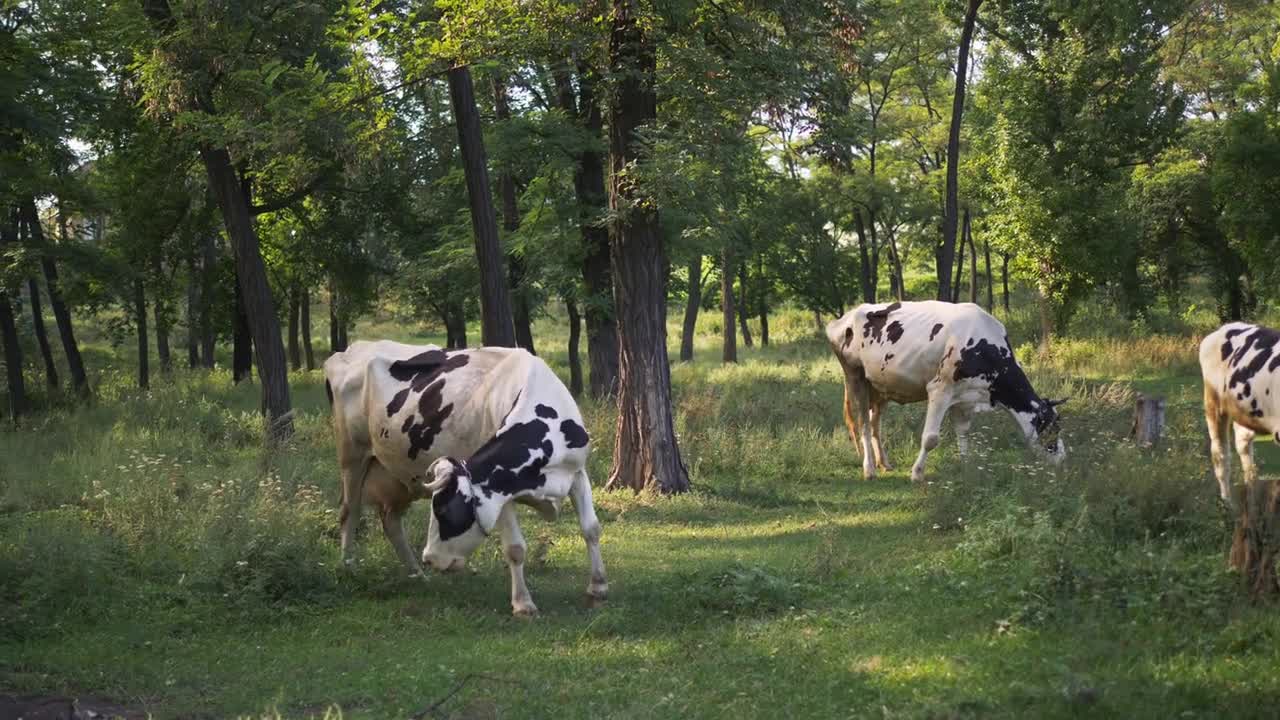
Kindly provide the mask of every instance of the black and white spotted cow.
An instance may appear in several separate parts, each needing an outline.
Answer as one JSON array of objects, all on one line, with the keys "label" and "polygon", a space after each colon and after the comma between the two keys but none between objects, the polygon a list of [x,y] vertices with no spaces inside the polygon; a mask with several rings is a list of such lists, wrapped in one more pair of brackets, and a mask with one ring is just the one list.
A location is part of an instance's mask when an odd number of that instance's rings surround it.
[{"label": "black and white spotted cow", "polygon": [[1234,426],[1234,444],[1241,461],[1245,484],[1252,484],[1258,475],[1253,455],[1253,441],[1257,434],[1276,434],[1280,429],[1280,359],[1280,332],[1261,326],[1237,322],[1224,325],[1203,339],[1198,350],[1204,386],[1204,409],[1210,438],[1212,463],[1222,500],[1235,510],[1236,502],[1231,492],[1230,463],[1224,446],[1229,426]]},{"label": "black and white spotted cow", "polygon": [[827,325],[827,335],[845,374],[844,414],[850,437],[862,457],[864,478],[874,478],[877,468],[891,469],[881,445],[880,421],[886,402],[909,403],[928,401],[920,452],[911,472],[912,480],[923,480],[927,453],[937,445],[943,417],[951,410],[961,455],[967,453],[966,434],[974,412],[1003,408],[1015,419],[1028,443],[1042,448],[1054,462],[1065,456],[1065,447],[1060,439],[1057,406],[1063,402],[1041,399],[1014,358],[1003,324],[976,305],[927,301],[861,305]]},{"label": "black and white spotted cow", "polygon": [[534,506],[546,519],[554,519],[565,496],[572,498],[586,545],[591,572],[587,593],[593,601],[603,601],[608,589],[599,549],[600,529],[585,468],[590,444],[577,405],[561,381],[543,361],[521,349],[493,348],[451,351],[434,347],[382,341],[356,343],[325,361],[324,370],[332,408],[343,489],[341,532],[344,561],[351,562],[362,502],[370,502],[380,509],[385,535],[410,573],[423,572],[405,537],[401,516],[415,499],[431,497],[431,514],[423,562],[441,571],[462,569],[468,557],[495,528],[500,532],[511,575],[513,612],[519,616],[537,612],[524,579],[525,543],[518,524],[514,502]]}]

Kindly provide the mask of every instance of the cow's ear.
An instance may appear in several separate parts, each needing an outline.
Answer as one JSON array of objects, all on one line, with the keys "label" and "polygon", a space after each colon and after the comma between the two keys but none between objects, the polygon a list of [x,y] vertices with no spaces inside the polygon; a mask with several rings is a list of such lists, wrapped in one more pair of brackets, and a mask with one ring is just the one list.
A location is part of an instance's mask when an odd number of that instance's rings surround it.
[{"label": "cow's ear", "polygon": [[841,347],[846,347],[852,342],[854,334],[852,327],[846,327],[844,334],[844,339]]}]

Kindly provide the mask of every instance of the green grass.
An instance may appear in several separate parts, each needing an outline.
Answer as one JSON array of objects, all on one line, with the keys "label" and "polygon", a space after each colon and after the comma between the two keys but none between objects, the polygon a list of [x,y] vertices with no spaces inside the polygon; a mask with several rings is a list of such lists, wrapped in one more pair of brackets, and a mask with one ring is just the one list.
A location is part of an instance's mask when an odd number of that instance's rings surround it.
[{"label": "green grass", "polygon": [[[1023,351],[1041,393],[1074,395],[1063,422],[1071,456],[1059,470],[1045,467],[1019,448],[1009,418],[992,413],[975,422],[975,458],[961,464],[948,434],[930,460],[928,484],[914,487],[905,476],[918,444],[922,406],[893,407],[886,420],[887,449],[898,471],[865,483],[841,423],[838,369],[806,313],[784,312],[774,319],[774,348],[743,350],[740,366],[720,366],[714,313],[703,314],[696,363],[673,367],[679,439],[696,490],[675,498],[596,491],[612,597],[602,610],[582,608],[588,563],[572,519],[547,524],[524,513],[530,548],[529,584],[542,613],[534,622],[510,618],[507,574],[495,541],[476,553],[474,574],[405,580],[372,517],[362,538],[363,562],[351,573],[337,569],[335,461],[319,372],[292,376],[299,434],[271,457],[259,449],[256,387],[233,387],[225,374],[178,373],[143,394],[132,389],[127,351],[95,346],[100,401],[89,408],[54,410],[0,437],[0,693],[88,693],[149,710],[158,716],[408,717],[449,696],[431,716],[527,718],[773,717],[1271,717],[1280,694],[1280,622],[1272,609],[1248,607],[1223,565],[1228,526],[1207,473],[1190,334],[1150,342],[1096,338],[1068,341],[1047,358]],[[1135,390],[1169,395],[1169,444],[1160,452],[1138,451],[1122,440]],[[582,407],[596,446],[589,471],[599,485],[608,474],[614,413],[588,401]],[[428,341],[431,329],[387,317],[360,324],[354,336]],[[535,328],[542,354],[564,371],[563,331],[548,317]],[[1263,444],[1264,472],[1276,449]],[[422,537],[420,510],[410,536]]]}]

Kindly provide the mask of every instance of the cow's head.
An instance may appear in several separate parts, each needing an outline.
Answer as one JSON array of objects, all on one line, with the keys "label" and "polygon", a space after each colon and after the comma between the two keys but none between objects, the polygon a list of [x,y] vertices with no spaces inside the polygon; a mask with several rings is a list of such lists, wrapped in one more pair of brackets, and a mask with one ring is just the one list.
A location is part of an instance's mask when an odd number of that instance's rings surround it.
[{"label": "cow's head", "polygon": [[465,569],[466,558],[485,540],[488,531],[480,518],[488,514],[484,506],[489,503],[473,484],[470,474],[463,463],[448,457],[442,457],[433,462],[428,471],[427,489],[431,494],[431,512],[427,542],[422,558],[424,563],[441,572]]},{"label": "cow's head", "polygon": [[1055,408],[1068,400],[1064,398],[1059,400],[1042,400],[1036,403],[1030,424],[1034,432],[1033,442],[1037,443],[1047,454],[1050,460],[1055,463],[1061,462],[1065,457],[1066,447],[1060,436],[1059,414]]}]

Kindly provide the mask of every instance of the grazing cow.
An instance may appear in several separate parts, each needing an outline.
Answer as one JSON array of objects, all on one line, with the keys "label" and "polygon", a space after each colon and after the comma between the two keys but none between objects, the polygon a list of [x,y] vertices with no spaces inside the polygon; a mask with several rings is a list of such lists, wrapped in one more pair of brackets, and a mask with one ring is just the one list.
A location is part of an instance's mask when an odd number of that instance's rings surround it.
[{"label": "grazing cow", "polygon": [[413,499],[431,497],[431,514],[423,562],[442,572],[464,568],[466,559],[496,527],[499,531],[511,574],[513,612],[519,616],[537,613],[523,576],[526,545],[517,521],[515,502],[533,506],[547,519],[556,518],[562,499],[572,497],[592,570],[586,594],[594,601],[603,601],[608,590],[599,548],[600,529],[585,468],[589,439],[576,404],[560,380],[542,360],[521,349],[487,348],[454,351],[381,341],[356,343],[325,361],[324,370],[333,416],[342,481],[341,539],[344,561],[351,561],[362,501],[380,508],[385,535],[411,574],[423,572],[406,540],[401,518]]},{"label": "grazing cow", "polygon": [[960,453],[968,452],[966,436],[974,412],[1002,407],[1015,419],[1028,443],[1042,447],[1055,462],[1064,458],[1065,446],[1059,438],[1057,405],[1065,401],[1044,400],[1036,394],[1014,356],[1003,325],[977,305],[927,301],[859,306],[827,326],[827,335],[845,374],[844,415],[851,439],[862,457],[864,478],[874,478],[877,468],[891,470],[881,445],[880,420],[886,403],[928,402],[920,452],[911,472],[912,480],[922,481],[928,452],[937,445],[943,419],[951,409]]},{"label": "grazing cow", "polygon": [[1253,455],[1253,440],[1257,434],[1276,434],[1280,426],[1280,375],[1277,371],[1280,366],[1280,332],[1260,326],[1237,322],[1224,325],[1203,339],[1198,350],[1204,386],[1204,408],[1211,446],[1211,458],[1221,497],[1228,507],[1236,510],[1236,503],[1231,493],[1230,464],[1224,445],[1229,423],[1234,425],[1234,444],[1241,461],[1245,484],[1252,484],[1258,475]]}]

